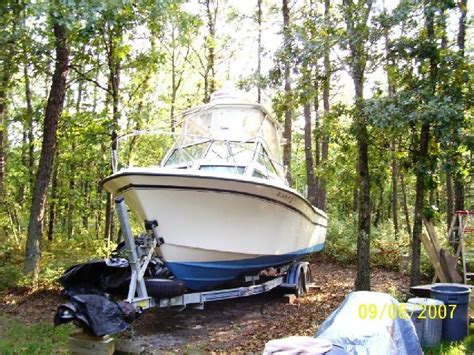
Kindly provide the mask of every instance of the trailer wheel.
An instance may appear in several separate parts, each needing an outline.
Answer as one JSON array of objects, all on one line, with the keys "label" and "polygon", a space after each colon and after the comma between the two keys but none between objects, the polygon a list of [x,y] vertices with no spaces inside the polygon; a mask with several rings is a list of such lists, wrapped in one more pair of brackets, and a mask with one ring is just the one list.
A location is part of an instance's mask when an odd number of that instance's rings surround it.
[{"label": "trailer wheel", "polygon": [[309,265],[308,264],[307,268],[304,273],[305,275],[305,293],[308,293],[310,290],[310,285],[313,281],[312,273]]},{"label": "trailer wheel", "polygon": [[172,297],[184,294],[186,292],[186,288],[184,282],[179,280],[163,279],[145,279],[146,288],[149,295],[155,298],[166,297]]},{"label": "trailer wheel", "polygon": [[298,276],[297,284],[296,286],[295,293],[297,297],[300,297],[304,295],[306,287],[305,284],[305,275],[304,268],[302,268]]}]

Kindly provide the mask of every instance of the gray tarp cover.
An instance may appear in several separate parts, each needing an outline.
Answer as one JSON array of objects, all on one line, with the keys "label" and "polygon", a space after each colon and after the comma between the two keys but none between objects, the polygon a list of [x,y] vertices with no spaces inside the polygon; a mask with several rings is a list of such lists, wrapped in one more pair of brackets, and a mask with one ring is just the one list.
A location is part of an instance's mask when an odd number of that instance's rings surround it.
[{"label": "gray tarp cover", "polygon": [[[422,350],[412,322],[409,318],[392,316],[399,310],[399,302],[388,294],[376,292],[359,291],[350,293],[343,302],[323,323],[317,332],[316,337],[329,340],[334,344],[339,345],[352,354],[382,354],[413,355],[422,354]],[[376,314],[375,319],[370,319],[369,312],[365,318],[364,310],[370,306],[372,311],[376,310],[372,315]]]}]

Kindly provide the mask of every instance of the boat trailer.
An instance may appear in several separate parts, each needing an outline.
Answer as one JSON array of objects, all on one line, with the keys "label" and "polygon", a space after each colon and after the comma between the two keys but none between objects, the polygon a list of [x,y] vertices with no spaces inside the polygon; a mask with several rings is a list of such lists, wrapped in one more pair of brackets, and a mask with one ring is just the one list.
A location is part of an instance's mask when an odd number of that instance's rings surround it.
[{"label": "boat trailer", "polygon": [[163,241],[158,232],[158,223],[154,221],[145,221],[146,233],[141,244],[136,245],[130,226],[126,204],[122,196],[115,199],[116,208],[127,251],[132,274],[129,287],[128,295],[126,302],[132,304],[138,313],[154,307],[162,308],[179,307],[184,310],[189,304],[198,309],[203,309],[206,302],[210,302],[245,297],[267,292],[278,287],[286,288],[293,292],[296,296],[300,296],[307,292],[312,285],[312,276],[308,262],[296,262],[278,267],[274,270],[274,274],[279,275],[267,281],[256,284],[260,279],[260,275],[245,276],[245,281],[253,285],[233,288],[200,292],[186,293],[172,297],[162,297],[157,299],[149,296],[144,276],[147,266],[153,255],[155,247],[161,245]]},{"label": "boat trailer", "polygon": [[267,292],[278,287],[287,289],[298,297],[306,293],[313,284],[309,263],[298,261],[264,270],[260,270],[257,275],[244,276],[242,280],[251,285],[197,292],[187,292],[182,281],[167,277],[145,277],[148,266],[153,257],[155,248],[165,242],[159,235],[157,221],[145,221],[146,233],[135,239],[132,233],[126,205],[123,197],[117,197],[115,203],[131,272],[127,298],[118,304],[109,299],[107,294],[99,294],[84,292],[71,295],[71,302],[59,306],[55,319],[56,325],[72,321],[96,337],[100,337],[122,331],[144,311],[153,308],[176,308],[181,311],[189,306],[195,309],[204,309],[204,303],[251,296]]}]

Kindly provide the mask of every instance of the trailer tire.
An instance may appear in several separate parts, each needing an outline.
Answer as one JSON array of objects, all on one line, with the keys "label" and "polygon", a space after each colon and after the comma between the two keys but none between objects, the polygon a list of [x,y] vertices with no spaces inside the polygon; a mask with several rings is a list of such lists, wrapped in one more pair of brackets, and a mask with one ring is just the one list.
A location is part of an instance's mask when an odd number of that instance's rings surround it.
[{"label": "trailer tire", "polygon": [[308,264],[307,268],[304,273],[305,275],[305,293],[308,293],[310,290],[310,284],[312,284],[313,280],[311,269],[309,265]]},{"label": "trailer tire", "polygon": [[186,288],[184,282],[179,280],[165,279],[145,279],[145,282],[149,296],[156,298],[167,297],[172,297],[184,294],[186,292]]},{"label": "trailer tire", "polygon": [[299,297],[303,296],[305,293],[306,288],[305,283],[305,275],[304,268],[302,268],[299,273],[296,286],[295,293],[296,296]]}]

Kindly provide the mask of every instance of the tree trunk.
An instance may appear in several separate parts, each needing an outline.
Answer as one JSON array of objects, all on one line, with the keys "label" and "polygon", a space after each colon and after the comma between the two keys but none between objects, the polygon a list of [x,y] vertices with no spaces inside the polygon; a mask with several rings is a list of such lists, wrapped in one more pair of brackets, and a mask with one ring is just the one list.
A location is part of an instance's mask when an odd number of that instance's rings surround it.
[{"label": "tree trunk", "polygon": [[[34,173],[34,147],[33,124],[34,116],[33,112],[32,95],[30,84],[30,78],[28,70],[28,65],[26,55],[24,57],[23,73],[25,85],[26,114],[24,126],[24,131],[22,155],[22,164],[27,170],[30,184],[29,185],[30,191],[33,187]],[[21,202],[23,200],[22,196],[25,190],[26,190],[26,186],[22,185],[22,189],[20,193],[19,192]]]},{"label": "tree trunk", "polygon": [[343,11],[348,35],[351,39],[350,43],[351,63],[350,61],[351,75],[354,83],[355,93],[354,125],[358,151],[357,171],[358,177],[359,198],[358,203],[358,223],[357,256],[358,260],[355,286],[356,290],[370,290],[370,234],[371,218],[370,185],[368,159],[368,144],[369,138],[366,119],[363,112],[364,102],[363,92],[364,88],[364,75],[367,58],[367,49],[365,48],[368,37],[368,32],[367,23],[372,5],[372,0],[360,1],[355,5],[352,0],[343,0]]},{"label": "tree trunk", "polygon": [[3,206],[4,196],[4,175],[5,163],[4,140],[4,133],[6,125],[6,118],[5,120],[6,112],[6,88],[5,83],[6,79],[5,78],[6,74],[5,72],[0,85],[0,206]]},{"label": "tree trunk", "polygon": [[259,104],[262,100],[262,55],[263,51],[262,42],[262,0],[257,0],[257,39],[257,101]]},{"label": "tree trunk", "polygon": [[214,2],[214,9],[211,9],[211,0],[206,0],[206,11],[207,19],[208,35],[206,39],[207,59],[206,71],[205,78],[205,89],[204,102],[210,102],[210,95],[214,92],[216,87],[215,80],[215,31],[216,19],[218,8],[217,2]]},{"label": "tree trunk", "polygon": [[311,118],[311,114],[310,105],[308,102],[304,104],[304,116],[305,120],[304,135],[304,144],[306,167],[306,173],[308,193],[308,200],[312,205],[316,205],[317,201],[316,188],[314,172],[314,166],[312,144],[312,137]]},{"label": "tree trunk", "polygon": [[67,34],[65,25],[52,16],[54,34],[56,45],[56,62],[48,101],[45,114],[43,139],[39,164],[34,185],[27,239],[24,272],[32,275],[34,279],[38,274],[40,257],[41,253],[40,244],[46,201],[47,192],[53,166],[57,140],[56,133],[60,114],[63,106],[66,88],[66,81],[69,59],[68,49],[66,44]]},{"label": "tree trunk", "polygon": [[[430,130],[430,122],[424,121],[421,127],[419,149],[417,156],[416,177],[416,188],[415,205],[413,230],[412,251],[411,276],[410,280],[411,286],[419,285],[420,281],[420,259],[421,249],[420,236],[422,232],[422,215],[424,206],[425,190],[425,186],[424,182],[426,173],[425,172],[426,167],[429,156]],[[425,23],[427,35],[427,41],[433,44],[435,40],[434,19],[434,13],[431,8],[433,5],[432,1],[428,1],[425,5]],[[429,80],[431,87],[431,94],[435,94],[437,74],[437,53],[432,49],[429,59]]]},{"label": "tree trunk", "polygon": [[[74,227],[75,223],[74,218],[76,202],[75,194],[74,192],[76,188],[76,178],[75,174],[76,166],[74,159],[70,162],[69,175],[69,189],[68,194],[69,196],[67,208],[66,225],[67,226],[66,231],[67,238],[72,238],[74,231]],[[83,86],[84,82],[80,80],[78,85],[76,102],[75,109],[76,114],[80,114],[83,92]],[[74,133],[70,139],[72,152],[76,150],[76,139]],[[83,46],[83,52],[85,49]]]},{"label": "tree trunk", "polygon": [[353,199],[352,208],[352,212],[357,212],[358,210],[359,192],[358,186],[356,185],[355,184],[353,191]]},{"label": "tree trunk", "polygon": [[27,107],[27,121],[28,134],[27,132],[28,140],[28,146],[29,150],[28,163],[29,173],[30,187],[34,186],[33,185],[34,176],[33,172],[34,168],[34,143],[33,128],[34,118],[32,98],[32,94],[30,85],[30,81],[27,64],[25,59],[24,69],[25,89],[25,96]]},{"label": "tree trunk", "polygon": [[420,257],[421,249],[420,236],[422,232],[422,215],[424,204],[424,197],[425,189],[424,182],[425,174],[422,168],[428,158],[428,152],[430,128],[430,123],[423,123],[420,134],[420,146],[418,154],[419,164],[418,168],[416,170],[416,191],[414,211],[414,221],[413,230],[412,251],[411,274],[410,282],[412,287],[420,283]]},{"label": "tree trunk", "polygon": [[56,211],[58,183],[58,168],[59,162],[58,164],[59,153],[60,152],[56,151],[56,156],[55,158],[56,162],[54,165],[52,181],[51,188],[51,202],[49,206],[49,212],[48,231],[48,235],[47,239],[50,241],[53,241],[54,233],[54,229],[56,222]]},{"label": "tree trunk", "polygon": [[[8,24],[2,22],[2,25],[6,25],[5,29],[2,26],[2,35],[7,36],[4,39],[2,48],[0,50],[0,210],[5,209],[4,200],[4,180],[6,159],[5,156],[5,150],[8,138],[7,129],[8,124],[6,118],[6,112],[9,88],[12,76],[16,69],[15,56],[17,49],[17,45],[16,36],[18,36],[17,28],[19,24],[20,15],[24,7],[24,3],[15,1],[6,3],[2,8],[2,16],[9,17]],[[6,233],[2,225],[0,227],[0,236]]]},{"label": "tree trunk", "polygon": [[[464,65],[465,55],[465,45],[466,27],[467,5],[467,0],[460,0],[458,4],[461,14],[459,20],[457,40],[458,51]],[[464,210],[464,186],[461,174],[457,170],[454,176],[454,204],[456,210]],[[465,99],[465,95],[461,89],[461,96],[464,103],[463,107],[467,110],[469,106],[468,100]],[[463,79],[463,87],[466,84],[468,75],[466,74],[461,76]],[[464,122],[464,112],[462,109],[460,113],[461,115],[460,122]]]},{"label": "tree trunk", "polygon": [[456,211],[460,210],[464,210],[464,188],[462,178],[458,176],[456,176],[454,183],[454,201],[455,199],[454,206]]},{"label": "tree trunk", "polygon": [[[398,215],[398,161],[396,155],[397,151],[397,147],[395,133],[395,127],[392,125],[392,132],[391,151],[392,155],[391,160],[391,203],[392,223],[393,221],[395,239],[398,239],[399,230]],[[389,26],[384,26],[385,48],[385,56],[387,69],[386,71],[388,87],[388,94],[390,98],[394,98],[396,91],[390,68],[394,66],[392,55],[391,56],[389,33]]]},{"label": "tree trunk", "polygon": [[[330,57],[330,45],[327,40],[324,43],[324,70],[323,93],[323,99],[324,119],[326,120],[329,115],[330,107],[329,97],[330,95],[330,82],[331,78]],[[318,207],[324,211],[326,211],[326,203],[327,197],[326,184],[326,180],[323,175],[319,181]],[[323,168],[328,158],[329,146],[329,140],[327,134],[322,135],[321,154],[321,164]],[[330,12],[330,0],[324,0],[324,21],[326,29],[329,29],[331,25],[329,16]]]},{"label": "tree trunk", "polygon": [[370,204],[370,194],[368,156],[368,134],[366,125],[363,123],[358,126],[358,171],[359,185],[358,226],[358,234],[357,251],[358,259],[357,276],[355,284],[356,290],[370,290]]},{"label": "tree trunk", "polygon": [[175,36],[175,28],[173,23],[172,25],[172,34],[171,32],[172,40],[172,46],[171,69],[171,96],[170,119],[170,124],[171,132],[175,131],[176,122],[175,117],[175,109],[177,93],[176,80],[176,56],[175,49],[176,45]]},{"label": "tree trunk", "polygon": [[[284,81],[285,101],[284,124],[284,129],[283,136],[286,141],[283,148],[283,163],[286,169],[286,177],[289,184],[292,184],[291,166],[292,124],[291,94],[290,73],[290,64],[288,59],[285,59],[284,67]],[[284,44],[285,52],[288,53],[290,45],[289,20],[289,15],[288,0],[282,0],[283,30]]]},{"label": "tree trunk", "polygon": [[[6,131],[7,131],[6,110],[7,103],[8,97],[8,88],[10,81],[12,75],[8,63],[4,66],[4,70],[1,74],[0,87],[0,206],[4,206],[4,185],[5,163],[5,148],[7,136]],[[7,61],[12,59],[10,57],[4,60]]]},{"label": "tree trunk", "polygon": [[394,138],[392,138],[392,172],[391,176],[392,180],[391,189],[391,204],[392,220],[393,222],[395,239],[398,239],[399,232],[398,211],[398,162],[396,158],[397,146]]},{"label": "tree trunk", "polygon": [[[91,195],[90,190],[90,182],[88,181],[84,181],[83,180],[81,196],[86,196],[86,202],[85,206],[90,206],[91,199],[90,196]],[[89,229],[89,209],[85,208],[82,212],[81,216],[83,229],[87,231],[88,233]]]},{"label": "tree trunk", "polygon": [[[108,36],[106,44],[108,68],[109,68],[109,81],[112,100],[112,108],[113,120],[111,129],[112,131],[112,142],[113,140],[114,132],[116,132],[118,128],[118,123],[120,119],[119,103],[120,101],[120,82],[121,62],[116,52],[115,36],[119,39],[118,42],[121,42],[122,34],[121,29],[115,30],[108,28]],[[114,224],[114,210],[113,197],[108,191],[106,194],[107,197],[105,226],[104,233],[104,238],[109,243],[113,235],[115,227]]]},{"label": "tree trunk", "polygon": [[406,186],[404,179],[404,175],[400,173],[400,179],[403,197],[403,207],[405,216],[406,228],[407,233],[411,236],[412,235],[411,226],[409,215],[408,203],[407,199]]},{"label": "tree trunk", "polygon": [[[318,70],[317,59],[315,59],[313,79],[313,88],[314,94],[313,103],[313,107],[315,114],[315,127],[314,142],[315,146],[314,151],[314,165],[318,172],[314,178],[315,190],[315,200],[312,204],[320,209],[320,200],[319,200],[321,192],[321,182],[320,173],[319,169],[321,164],[321,149],[319,128],[320,124],[319,105],[319,74]],[[307,76],[310,76],[309,72]]]},{"label": "tree trunk", "polygon": [[452,175],[448,167],[448,171],[446,171],[446,209],[447,225],[447,229],[449,229],[451,225],[454,211],[453,187],[452,179]]}]

